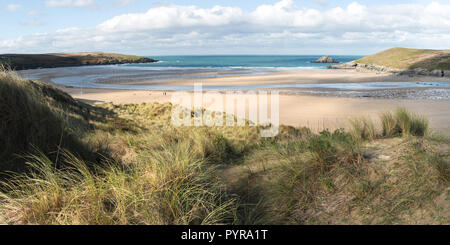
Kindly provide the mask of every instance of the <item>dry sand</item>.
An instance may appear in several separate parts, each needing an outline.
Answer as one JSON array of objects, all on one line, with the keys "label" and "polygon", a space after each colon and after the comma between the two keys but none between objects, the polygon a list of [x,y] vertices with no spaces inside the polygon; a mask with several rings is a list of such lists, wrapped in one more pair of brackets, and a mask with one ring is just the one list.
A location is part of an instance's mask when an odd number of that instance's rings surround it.
[{"label": "dry sand", "polygon": [[[295,126],[308,126],[315,130],[332,129],[348,126],[348,118],[367,116],[377,119],[380,112],[388,110],[393,110],[399,107],[404,107],[413,112],[422,114],[430,119],[432,128],[450,136],[450,100],[411,100],[389,99],[343,98],[334,97],[280,94],[280,123]],[[225,85],[273,83],[335,83],[358,82],[391,81],[437,81],[441,80],[448,81],[448,78],[438,78],[395,76],[387,73],[365,72],[357,72],[353,70],[313,70],[311,71],[284,72],[262,75],[227,77],[202,79],[202,85]],[[81,90],[76,88],[64,88],[64,90],[76,98],[84,100],[92,103],[99,102],[128,103],[159,102],[171,102],[172,92],[157,91],[127,90],[84,89],[80,95]],[[170,81],[164,81],[164,85],[192,85],[195,81],[187,79]],[[150,82],[139,82],[149,84]]]},{"label": "dry sand", "polygon": [[[326,97],[280,94],[279,101],[280,124],[296,126],[307,126],[316,131],[324,129],[334,129],[348,126],[348,119],[363,116],[368,116],[377,120],[380,112],[388,110],[393,110],[399,107],[404,107],[411,111],[422,114],[430,119],[432,128],[450,136],[450,100],[406,100],[384,99],[364,99],[348,98]],[[153,91],[113,91],[95,90],[85,90],[85,94],[78,94],[72,91],[72,95],[76,98],[85,100],[89,102],[112,102],[117,104],[121,103],[166,102],[170,102],[172,97],[173,92]]]}]

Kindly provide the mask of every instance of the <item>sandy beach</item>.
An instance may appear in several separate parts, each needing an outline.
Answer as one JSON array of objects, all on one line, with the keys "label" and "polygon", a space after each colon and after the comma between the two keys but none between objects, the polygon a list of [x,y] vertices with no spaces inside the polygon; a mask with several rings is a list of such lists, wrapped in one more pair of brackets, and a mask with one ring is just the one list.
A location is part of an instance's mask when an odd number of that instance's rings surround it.
[{"label": "sandy beach", "polygon": [[[107,237],[127,239],[136,237],[120,235],[120,229],[132,231],[125,226],[150,226],[139,231],[143,237],[177,243],[266,242],[272,244],[284,239],[303,240],[305,234],[315,240],[338,239],[348,242],[352,231],[385,241],[383,232],[398,236],[399,240],[423,238],[422,234],[404,236],[412,228],[399,226],[450,225],[450,0],[388,1],[275,0],[223,1],[46,0],[30,1],[9,0],[0,2],[2,33],[0,41],[0,232],[3,225],[9,231],[27,232],[21,227],[30,225],[31,237],[37,238],[38,225],[114,225]],[[388,226],[377,232],[371,225]],[[339,225],[340,233],[330,226]],[[270,226],[284,226],[279,231]],[[355,230],[351,225],[365,226]],[[227,226],[250,227],[232,229]]]},{"label": "sandy beach", "polygon": [[55,83],[58,79],[78,77],[83,81],[81,84],[87,85],[87,81],[92,80],[95,84],[130,85],[153,85],[176,86],[191,86],[195,83],[201,83],[205,86],[243,85],[272,84],[313,84],[336,83],[353,83],[376,82],[418,82],[441,81],[450,82],[450,77],[404,76],[393,75],[390,73],[386,73],[370,71],[366,71],[327,69],[302,70],[290,71],[273,71],[263,74],[244,75],[233,72],[212,72],[208,74],[198,71],[189,71],[189,77],[183,77],[183,74],[176,74],[172,73],[170,78],[161,78],[162,75],[166,75],[170,72],[162,71],[150,71],[134,69],[118,70],[114,68],[92,67],[73,67],[71,68],[58,68],[20,71],[19,74],[23,77],[30,77],[34,79],[46,82]]},{"label": "sandy beach", "polygon": [[[308,126],[314,130],[333,129],[348,126],[348,119],[358,117],[367,116],[377,119],[380,112],[395,109],[399,107],[404,107],[413,112],[422,114],[430,119],[432,129],[450,136],[450,100],[405,99],[385,98],[351,98],[331,96],[318,96],[282,93],[280,95],[280,123],[295,126]],[[308,71],[281,73],[265,75],[245,76],[205,79],[202,84],[222,84],[229,83],[250,84],[258,82],[275,83],[284,83],[288,82],[297,83],[301,82],[308,83],[335,83],[358,82],[391,81],[431,81],[426,77],[417,77],[395,76],[385,73],[363,73],[352,71],[330,70],[321,70],[317,71]],[[74,97],[91,103],[100,102],[127,103],[162,102],[170,102],[173,92],[169,91],[116,90],[106,89],[95,89],[63,88]],[[172,81],[173,84],[193,84],[193,81],[185,80]],[[441,79],[435,77],[433,81]]]},{"label": "sandy beach", "polygon": [[[335,83],[352,83],[375,82],[385,82],[383,81],[400,82],[412,81],[416,82],[429,81],[450,81],[450,78],[428,77],[414,77],[393,75],[389,73],[373,72],[361,72],[353,70],[328,70],[305,70],[285,72],[277,72],[269,74],[257,75],[238,76],[222,77],[198,79],[181,79],[164,81],[166,85],[192,85],[195,83],[201,82],[204,86],[213,85],[235,85],[258,84],[312,84]],[[145,81],[140,83],[128,83],[131,84],[149,84]]]},{"label": "sandy beach", "polygon": [[[280,94],[280,123],[293,126],[307,126],[315,130],[330,129],[334,129],[348,126],[348,120],[355,117],[368,116],[377,119],[380,112],[389,110],[393,110],[399,107],[404,107],[413,112],[421,114],[430,118],[432,128],[450,136],[450,100],[444,100],[435,101],[427,100],[406,100],[384,99],[366,99],[344,98]],[[92,103],[99,102],[112,102],[117,104],[126,103],[133,103],[156,102],[162,103],[171,101],[173,92],[153,91],[96,91],[91,89],[82,94],[72,93],[73,97]]]}]

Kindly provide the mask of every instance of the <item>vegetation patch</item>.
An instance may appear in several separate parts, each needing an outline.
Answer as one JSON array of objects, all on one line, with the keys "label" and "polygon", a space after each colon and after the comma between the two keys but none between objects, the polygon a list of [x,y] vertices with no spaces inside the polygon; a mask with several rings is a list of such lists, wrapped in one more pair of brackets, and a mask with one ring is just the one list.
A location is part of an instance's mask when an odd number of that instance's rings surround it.
[{"label": "vegetation patch", "polygon": [[375,65],[398,69],[410,69],[421,68],[429,70],[427,71],[432,71],[436,69],[443,70],[450,70],[450,50],[439,50],[417,49],[397,48],[393,48],[378,53],[373,55],[367,56],[355,61],[355,62],[360,64]]},{"label": "vegetation patch", "polygon": [[68,67],[71,66],[100,65],[133,63],[148,63],[157,62],[157,60],[138,56],[119,54],[96,52],[86,52],[84,53],[62,53],[40,54],[0,54],[0,65],[7,66],[14,70],[18,70],[42,68]]},{"label": "vegetation patch", "polygon": [[0,182],[0,223],[13,224],[450,224],[450,210],[448,202],[449,180],[450,140],[444,136],[428,132],[428,120],[403,109],[380,114],[380,124],[367,118],[353,119],[351,128],[314,133],[308,128],[281,126],[279,135],[273,138],[260,138],[260,127],[245,126],[241,127],[175,127],[170,124],[172,105],[168,103],[123,104],[119,105],[108,103],[94,107],[74,100],[68,95],[49,85],[21,79],[9,71],[0,73],[0,109],[2,142],[1,170],[4,175]]}]

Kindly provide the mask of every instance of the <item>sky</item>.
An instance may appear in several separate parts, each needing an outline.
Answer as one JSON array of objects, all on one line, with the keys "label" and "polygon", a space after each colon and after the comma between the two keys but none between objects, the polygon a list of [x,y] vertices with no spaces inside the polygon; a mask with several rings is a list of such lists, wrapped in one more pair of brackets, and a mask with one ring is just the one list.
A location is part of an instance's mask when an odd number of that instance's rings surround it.
[{"label": "sky", "polygon": [[0,53],[36,53],[101,51],[151,56],[162,55],[262,54],[291,54],[368,55],[388,48],[397,47],[441,49],[450,49],[450,0],[423,1],[403,1],[369,0],[365,1],[307,0],[176,0],[159,1],[137,0],[0,0]]}]

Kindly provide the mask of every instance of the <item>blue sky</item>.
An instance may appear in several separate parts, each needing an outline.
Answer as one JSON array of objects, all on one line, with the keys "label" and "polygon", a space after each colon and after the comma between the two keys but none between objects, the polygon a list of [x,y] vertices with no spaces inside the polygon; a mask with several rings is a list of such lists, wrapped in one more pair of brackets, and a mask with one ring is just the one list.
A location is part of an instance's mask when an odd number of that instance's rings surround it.
[{"label": "blue sky", "polygon": [[450,48],[450,1],[390,1],[278,0],[245,1],[241,0],[180,0],[158,1],[132,0],[47,0],[37,1],[14,0],[0,0],[0,53],[34,53],[57,52],[95,51],[119,52],[145,55],[188,54],[368,54],[396,46],[443,49]]}]

